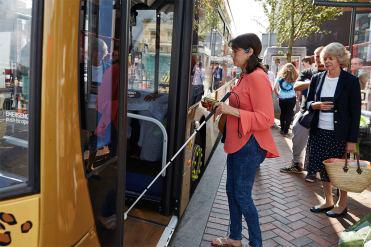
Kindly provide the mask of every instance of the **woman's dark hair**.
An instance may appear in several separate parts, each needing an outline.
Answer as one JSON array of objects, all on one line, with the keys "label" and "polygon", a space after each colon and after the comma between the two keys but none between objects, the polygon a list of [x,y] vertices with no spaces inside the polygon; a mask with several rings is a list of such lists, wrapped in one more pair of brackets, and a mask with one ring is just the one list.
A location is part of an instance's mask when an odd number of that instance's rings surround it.
[{"label": "woman's dark hair", "polygon": [[314,61],[312,60],[314,60],[312,56],[306,56],[300,61],[305,62],[311,64],[309,65],[313,64]]},{"label": "woman's dark hair", "polygon": [[240,48],[245,50],[245,51],[251,48],[253,49],[253,53],[250,57],[247,62],[247,67],[246,65],[245,72],[248,74],[256,70],[258,67],[261,68],[266,72],[267,72],[266,68],[264,66],[261,62],[263,61],[258,57],[262,49],[262,45],[260,40],[258,36],[256,34],[252,33],[247,33],[238,36],[230,41],[229,45],[233,50],[237,50]]}]

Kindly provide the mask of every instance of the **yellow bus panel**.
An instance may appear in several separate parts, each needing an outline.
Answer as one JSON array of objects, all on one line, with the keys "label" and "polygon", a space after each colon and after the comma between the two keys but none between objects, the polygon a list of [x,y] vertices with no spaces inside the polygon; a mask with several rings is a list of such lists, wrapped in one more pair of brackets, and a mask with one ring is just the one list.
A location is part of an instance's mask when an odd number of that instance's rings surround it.
[{"label": "yellow bus panel", "polygon": [[39,220],[39,195],[33,195],[35,196],[24,197],[12,200],[2,202],[0,206],[0,246],[38,246]]}]

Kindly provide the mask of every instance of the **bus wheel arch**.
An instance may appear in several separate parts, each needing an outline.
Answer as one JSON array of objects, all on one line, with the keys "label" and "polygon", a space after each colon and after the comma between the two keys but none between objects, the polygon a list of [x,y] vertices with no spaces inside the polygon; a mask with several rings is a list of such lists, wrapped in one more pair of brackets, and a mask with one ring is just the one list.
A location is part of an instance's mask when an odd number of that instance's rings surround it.
[{"label": "bus wheel arch", "polygon": [[[206,144],[206,126],[204,126],[196,135],[194,140],[193,151],[192,149],[191,170],[191,193],[192,195],[199,182],[205,170],[206,166],[205,154]],[[203,115],[199,122],[201,124],[205,121],[205,117]],[[192,127],[196,126],[195,121]]]}]

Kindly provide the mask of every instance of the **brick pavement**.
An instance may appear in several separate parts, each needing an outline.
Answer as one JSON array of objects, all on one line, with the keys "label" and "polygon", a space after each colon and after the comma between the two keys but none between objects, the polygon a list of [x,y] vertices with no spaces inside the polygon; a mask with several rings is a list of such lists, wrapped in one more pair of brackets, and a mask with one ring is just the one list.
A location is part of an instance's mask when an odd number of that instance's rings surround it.
[{"label": "brick pavement", "polygon": [[[322,190],[320,182],[308,183],[304,181],[304,174],[284,174],[279,172],[279,169],[290,164],[291,156],[291,140],[287,138],[282,138],[277,129],[273,129],[274,138],[279,149],[281,157],[274,159],[266,159],[257,173],[256,179],[253,191],[253,197],[259,213],[264,247],[277,246],[336,246],[338,241],[338,237],[340,233],[369,212],[371,211],[371,188],[360,194],[349,193],[349,197],[348,214],[346,218],[340,219],[329,218],[324,214],[314,214],[309,211],[310,207],[319,203],[322,199]],[[225,190],[226,176],[226,170],[224,170],[220,184],[209,215],[200,246],[210,246],[210,241],[216,237],[222,236],[226,236],[228,232],[229,216],[227,197]],[[248,234],[245,221],[243,224],[243,245],[248,247]]]}]

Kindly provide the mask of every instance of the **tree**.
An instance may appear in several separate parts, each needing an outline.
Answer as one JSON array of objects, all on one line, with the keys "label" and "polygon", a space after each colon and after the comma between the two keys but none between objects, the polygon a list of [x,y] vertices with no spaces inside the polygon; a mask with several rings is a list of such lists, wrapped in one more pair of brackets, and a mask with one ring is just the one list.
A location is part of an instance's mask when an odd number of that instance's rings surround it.
[{"label": "tree", "polygon": [[343,13],[337,8],[312,5],[312,0],[282,0],[278,1],[274,0],[255,0],[259,2],[262,2],[264,11],[269,21],[269,32],[277,32],[277,41],[281,46],[284,42],[288,44],[287,61],[291,63],[291,58],[294,41],[300,38],[304,38],[316,32],[326,32],[320,29],[321,25],[326,21],[334,19]]},{"label": "tree", "polygon": [[204,40],[206,36],[213,28],[217,28],[220,24],[221,23],[218,10],[218,6],[221,6],[221,1],[219,0],[195,0],[195,4],[194,8],[195,12],[195,20],[193,24],[193,29],[201,40]]}]

